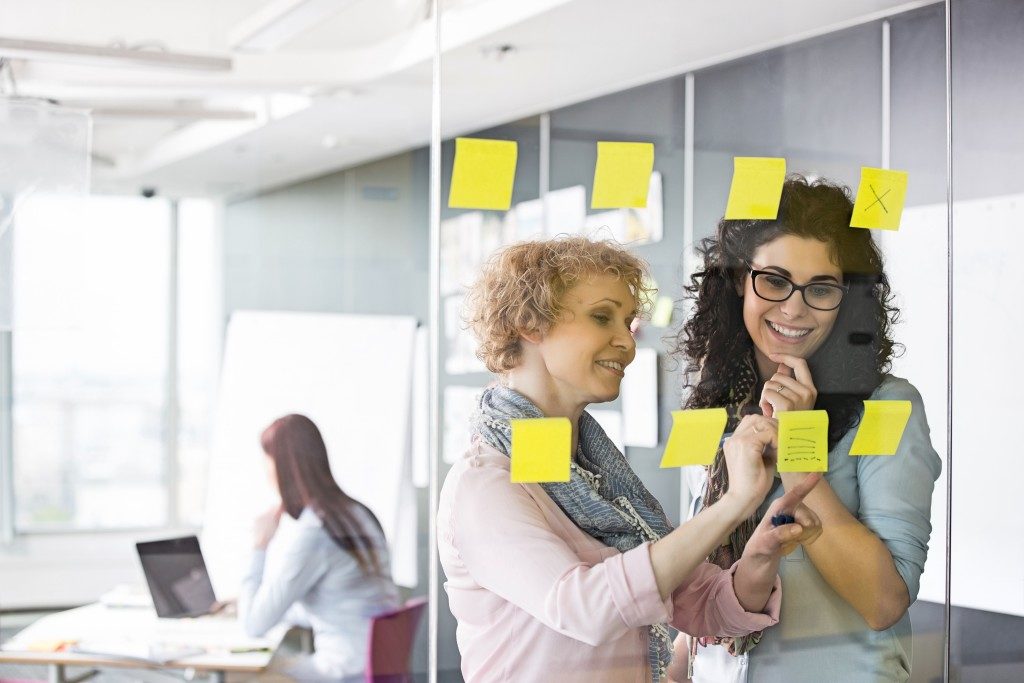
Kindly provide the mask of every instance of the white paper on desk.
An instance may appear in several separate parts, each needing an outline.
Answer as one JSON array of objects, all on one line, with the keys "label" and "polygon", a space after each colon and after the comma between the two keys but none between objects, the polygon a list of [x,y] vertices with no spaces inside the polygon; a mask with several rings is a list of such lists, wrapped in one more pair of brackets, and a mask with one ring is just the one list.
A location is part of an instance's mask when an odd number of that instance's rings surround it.
[{"label": "white paper on desk", "polygon": [[658,374],[657,351],[649,348],[637,349],[635,360],[625,369],[625,376],[621,384],[621,394],[623,422],[623,441],[626,446],[632,446],[653,448],[659,444],[658,423]]},{"label": "white paper on desk", "polygon": [[623,417],[621,412],[612,410],[592,410],[586,410],[601,427],[610,440],[614,443],[621,453],[625,454],[625,444],[623,440]]},{"label": "white paper on desk", "polygon": [[161,664],[207,653],[206,649],[198,646],[167,643],[151,643],[139,640],[121,638],[116,640],[84,640],[75,645],[71,651],[78,654],[97,655],[112,658],[132,660]]}]

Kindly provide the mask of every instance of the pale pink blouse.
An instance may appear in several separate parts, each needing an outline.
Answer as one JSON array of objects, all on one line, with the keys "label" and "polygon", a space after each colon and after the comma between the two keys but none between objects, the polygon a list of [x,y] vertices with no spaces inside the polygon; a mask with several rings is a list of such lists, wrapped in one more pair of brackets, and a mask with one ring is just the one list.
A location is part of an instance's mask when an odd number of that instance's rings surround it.
[{"label": "pale pink blouse", "polygon": [[478,440],[448,474],[440,495],[438,525],[440,560],[446,575],[450,610],[458,621],[457,636],[463,675],[468,683],[507,681],[521,683],[558,681],[647,683],[652,679],[646,655],[650,624],[666,623],[693,635],[742,635],[777,624],[781,597],[781,584],[777,578],[764,613],[748,613],[739,605],[732,582],[733,571],[702,563],[668,601],[659,598],[647,542],[623,554],[578,529],[539,485],[510,483],[510,459]]}]

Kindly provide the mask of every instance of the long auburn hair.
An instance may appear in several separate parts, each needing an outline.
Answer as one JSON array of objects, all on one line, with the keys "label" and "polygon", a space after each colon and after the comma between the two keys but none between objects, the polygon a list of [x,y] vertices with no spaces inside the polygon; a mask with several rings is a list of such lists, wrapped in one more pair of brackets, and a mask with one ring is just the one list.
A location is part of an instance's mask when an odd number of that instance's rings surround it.
[{"label": "long auburn hair", "polygon": [[378,520],[366,506],[349,496],[340,488],[332,474],[325,444],[318,428],[309,418],[298,414],[290,414],[276,420],[264,430],[261,436],[261,444],[265,453],[272,458],[276,467],[278,486],[284,510],[293,518],[297,519],[306,507],[311,508],[320,519],[331,538],[340,548],[353,556],[364,574],[373,575],[381,574],[382,569],[374,538],[369,535],[355,513],[360,507],[370,518],[382,537],[383,532]]},{"label": "long auburn hair", "polygon": [[833,262],[839,266],[849,290],[842,302],[831,334],[808,361],[818,394],[815,408],[829,412],[829,449],[860,420],[863,400],[869,397],[891,367],[892,358],[902,348],[892,340],[891,329],[899,318],[880,254],[870,230],[849,228],[853,207],[849,188],[821,179],[811,182],[796,173],[785,181],[776,220],[720,220],[715,237],[703,239],[698,248],[704,264],[685,289],[693,304],[692,314],[676,337],[674,352],[686,360],[686,408],[718,407],[730,404],[730,390],[739,379],[736,359],[750,357],[754,345],[743,321],[743,300],[736,290],[748,274],[747,266],[758,247],[786,234],[825,242]]}]

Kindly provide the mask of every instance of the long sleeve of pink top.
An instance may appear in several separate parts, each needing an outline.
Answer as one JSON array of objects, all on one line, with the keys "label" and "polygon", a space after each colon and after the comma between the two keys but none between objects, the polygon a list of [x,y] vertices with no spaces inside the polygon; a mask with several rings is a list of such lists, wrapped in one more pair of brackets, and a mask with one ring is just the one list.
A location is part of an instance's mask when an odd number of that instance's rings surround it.
[{"label": "long sleeve of pink top", "polygon": [[508,458],[479,443],[448,474],[441,495],[438,519],[440,559],[446,575],[450,609],[458,621],[457,636],[466,681],[651,681],[646,655],[650,624],[666,623],[693,635],[741,635],[777,624],[781,590],[778,580],[763,613],[747,613],[736,599],[731,572],[704,562],[668,600],[660,599],[646,542],[625,553],[604,545],[578,528],[538,485],[511,484]]}]

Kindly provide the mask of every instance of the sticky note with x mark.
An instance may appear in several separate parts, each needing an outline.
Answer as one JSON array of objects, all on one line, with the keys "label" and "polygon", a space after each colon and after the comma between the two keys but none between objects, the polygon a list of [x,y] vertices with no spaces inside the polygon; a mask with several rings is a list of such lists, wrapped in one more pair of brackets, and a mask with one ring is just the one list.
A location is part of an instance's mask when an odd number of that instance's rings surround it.
[{"label": "sticky note with x mark", "polygon": [[594,209],[625,208],[645,208],[654,164],[654,143],[612,142],[598,142],[591,206]]},{"label": "sticky note with x mark", "polygon": [[822,409],[811,411],[789,411],[776,413],[779,425],[779,444],[777,468],[779,472],[826,472],[828,468],[828,413]]},{"label": "sticky note with x mark", "polygon": [[723,408],[672,411],[673,426],[660,466],[662,468],[670,468],[688,465],[707,465],[713,462],[727,423],[727,411]]},{"label": "sticky note with x mark", "polygon": [[858,190],[851,220],[850,227],[875,229],[898,230],[904,204],[908,179],[908,172],[866,167],[862,167],[860,184]]},{"label": "sticky note with x mark", "polygon": [[518,483],[566,482],[570,480],[571,442],[571,426],[569,420],[564,418],[551,418],[515,419],[510,420],[512,435],[511,482]]},{"label": "sticky note with x mark", "polygon": [[448,207],[452,208],[497,210],[506,211],[510,208],[517,160],[518,147],[516,141],[467,138],[457,138]]},{"label": "sticky note with x mark", "polygon": [[786,173],[786,160],[782,158],[752,157],[734,157],[734,171],[725,216],[728,220],[747,219],[776,219]]},{"label": "sticky note with x mark", "polygon": [[864,400],[865,410],[850,450],[850,456],[878,455],[882,456],[895,455],[911,413],[912,405],[909,400]]}]

